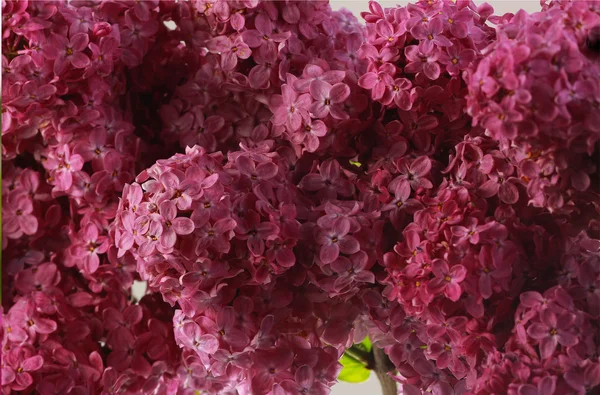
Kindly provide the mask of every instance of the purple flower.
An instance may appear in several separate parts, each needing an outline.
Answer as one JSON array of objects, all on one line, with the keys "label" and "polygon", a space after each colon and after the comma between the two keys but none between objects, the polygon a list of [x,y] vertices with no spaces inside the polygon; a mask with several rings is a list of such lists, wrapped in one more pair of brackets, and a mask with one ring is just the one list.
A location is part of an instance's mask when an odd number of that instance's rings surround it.
[{"label": "purple flower", "polygon": [[454,45],[447,48],[445,52],[441,52],[439,59],[440,63],[446,65],[446,69],[450,75],[455,76],[459,75],[460,71],[468,68],[471,63],[475,60],[476,54],[472,49],[461,49],[459,45]]},{"label": "purple flower", "polygon": [[371,90],[371,98],[374,100],[380,100],[386,92],[386,90],[394,85],[394,80],[392,77],[395,71],[394,67],[390,65],[392,67],[385,67],[388,65],[383,65],[377,72],[369,72],[364,74],[359,78],[358,83],[360,87]]},{"label": "purple flower", "polygon": [[175,204],[172,200],[162,201],[159,207],[159,214],[152,214],[151,218],[162,222],[163,230],[161,237],[161,246],[166,249],[172,248],[175,244],[178,235],[188,235],[194,231],[194,222],[189,218],[181,217],[177,217],[177,209]]},{"label": "purple flower", "polygon": [[518,395],[544,395],[546,394],[551,395],[555,393],[556,389],[556,384],[557,380],[556,376],[545,376],[538,382],[537,386],[530,384],[524,384],[520,385],[518,391]]},{"label": "purple flower", "polygon": [[310,93],[315,100],[315,102],[310,106],[310,111],[316,118],[324,118],[329,114],[336,119],[348,119],[349,115],[343,111],[343,107],[340,105],[350,96],[350,88],[345,83],[339,83],[332,85],[323,81],[314,81],[310,86]]},{"label": "purple flower", "polygon": [[443,22],[441,18],[434,18],[427,23],[416,24],[410,31],[411,35],[415,38],[421,40],[420,46],[425,53],[431,52],[435,45],[442,47],[452,46],[452,42],[446,37],[441,34],[444,30]]},{"label": "purple flower", "polygon": [[532,338],[539,342],[540,355],[542,359],[547,359],[551,357],[559,344],[568,347],[574,346],[580,341],[572,331],[572,325],[576,319],[575,315],[567,312],[558,315],[549,309],[540,312],[540,322],[534,323],[527,329],[527,334]]},{"label": "purple flower", "polygon": [[23,233],[27,235],[34,235],[38,229],[38,220],[34,213],[33,203],[29,196],[23,194],[18,191],[13,192],[8,194],[7,198],[4,202],[2,209],[3,223],[3,231],[11,237],[15,238],[19,238]]},{"label": "purple flower", "polygon": [[274,125],[285,125],[289,131],[294,131],[301,127],[302,122],[308,123],[310,119],[308,111],[309,105],[312,103],[311,96],[307,94],[298,95],[291,86],[285,84],[281,86],[282,95],[280,96],[276,95],[272,100],[271,106],[273,113],[272,121]]},{"label": "purple flower", "polygon": [[409,62],[404,69],[405,72],[410,73],[414,73],[423,72],[427,78],[434,80],[438,79],[441,71],[438,63],[437,62],[440,56],[440,52],[438,48],[432,46],[432,47],[426,50],[420,46],[413,45],[405,47],[405,56]]},{"label": "purple flower", "polygon": [[431,161],[427,156],[422,156],[410,162],[407,160],[403,159],[398,162],[398,169],[401,174],[400,178],[407,180],[412,189],[416,190],[420,188],[430,189],[433,188],[433,184],[424,176],[427,176],[431,169]]},{"label": "purple flower", "polygon": [[58,34],[54,34],[51,36],[52,44],[52,51],[49,56],[49,58],[54,59],[54,70],[55,74],[60,75],[71,65],[75,68],[85,68],[90,65],[90,58],[83,52],[87,47],[89,43],[89,36],[85,33],[77,33],[72,36],[70,40]]},{"label": "purple flower", "polygon": [[241,222],[237,226],[236,231],[237,237],[242,240],[247,240],[247,247],[254,256],[260,256],[264,253],[265,247],[265,241],[274,240],[278,237],[280,230],[278,226],[269,222],[261,222],[260,215],[253,210],[249,210],[245,215]]},{"label": "purple flower", "polygon": [[351,196],[354,192],[354,187],[347,179],[343,178],[340,166],[338,162],[332,159],[328,159],[321,163],[319,169],[319,173],[311,173],[304,176],[300,183],[300,188],[310,191],[318,191],[318,195],[321,196],[335,199],[338,195],[346,197]]},{"label": "purple flower", "polygon": [[74,255],[83,260],[83,268],[89,273],[93,273],[98,269],[100,262],[99,254],[105,254],[109,246],[109,239],[105,236],[100,236],[98,228],[95,224],[89,223],[78,233],[83,243],[77,246],[75,249]]},{"label": "purple flower", "polygon": [[340,253],[347,254],[356,254],[360,249],[360,244],[354,237],[348,234],[350,229],[350,223],[346,221],[336,221],[331,229],[325,229],[320,231],[316,238],[317,243],[321,246],[319,252],[319,257],[322,262],[326,264],[333,263],[338,257]]},{"label": "purple flower", "polygon": [[282,394],[295,394],[318,395],[327,395],[331,390],[324,384],[315,380],[314,370],[309,365],[301,365],[296,371],[294,375],[294,380],[286,380],[281,383],[282,390]]},{"label": "purple flower", "polygon": [[50,99],[57,91],[56,86],[49,84],[39,86],[35,81],[29,81],[22,85],[20,95],[6,103],[13,106],[22,107],[27,107],[34,103],[40,104]]},{"label": "purple flower", "polygon": [[465,267],[461,265],[455,265],[450,269],[448,263],[440,259],[435,259],[432,264],[432,270],[435,276],[433,280],[428,283],[428,290],[435,293],[439,293],[443,291],[447,298],[453,301],[458,301],[462,293],[462,289],[459,283],[463,281],[467,275],[467,271]]},{"label": "purple flower", "polygon": [[15,391],[21,391],[26,389],[33,383],[33,379],[30,373],[41,369],[44,362],[43,356],[37,355],[33,355],[29,348],[17,346],[3,355],[2,382],[2,386],[9,386],[9,388]]},{"label": "purple flower", "polygon": [[182,332],[182,341],[186,346],[195,351],[200,355],[205,354],[213,354],[219,349],[219,342],[215,336],[208,334],[202,334],[201,328],[195,322],[188,322],[183,325]]},{"label": "purple flower", "polygon": [[246,30],[242,33],[242,37],[245,43],[251,48],[259,48],[260,53],[267,54],[276,50],[276,44],[283,42],[289,38],[291,34],[290,32],[278,33],[273,33],[274,28],[273,23],[266,12],[260,12],[255,19],[255,30]]},{"label": "purple flower", "polygon": [[235,229],[237,225],[236,221],[230,218],[218,219],[214,224],[207,223],[196,231],[198,238],[196,246],[196,251],[198,253],[209,247],[218,252],[225,253],[229,252],[230,246],[229,242],[233,236],[233,229]]},{"label": "purple flower", "polygon": [[374,275],[371,271],[367,270],[368,258],[367,254],[362,251],[358,251],[357,253],[353,254],[348,258],[341,256],[331,263],[331,269],[339,274],[334,283],[334,288],[338,293],[354,282],[361,283],[361,282],[374,283],[375,279]]}]

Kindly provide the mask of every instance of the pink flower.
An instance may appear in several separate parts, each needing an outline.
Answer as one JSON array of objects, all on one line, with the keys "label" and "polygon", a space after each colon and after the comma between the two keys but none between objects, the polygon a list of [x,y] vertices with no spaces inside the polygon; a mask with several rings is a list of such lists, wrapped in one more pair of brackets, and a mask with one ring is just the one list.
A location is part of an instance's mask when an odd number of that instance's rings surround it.
[{"label": "pink flower", "polygon": [[238,223],[236,231],[237,236],[242,240],[247,240],[247,247],[254,256],[259,256],[263,254],[265,247],[265,241],[277,239],[280,230],[278,226],[269,222],[261,222],[259,214],[253,210],[249,210],[240,223]]},{"label": "pink flower", "polygon": [[11,308],[15,310],[14,316],[15,322],[19,322],[21,327],[25,328],[30,338],[35,339],[38,334],[43,335],[47,335],[56,331],[57,329],[57,324],[55,321],[41,317],[36,311],[35,301],[28,299],[21,299]]},{"label": "pink flower", "polygon": [[343,70],[330,70],[326,71],[318,65],[314,64],[309,64],[304,67],[302,77],[294,81],[293,86],[297,92],[305,93],[310,91],[310,87],[318,81],[325,82],[332,85],[342,82],[346,74]]},{"label": "pink flower", "polygon": [[428,53],[433,49],[435,45],[442,47],[447,47],[452,45],[452,42],[446,37],[441,34],[444,30],[443,22],[441,18],[434,18],[427,24],[424,23],[415,25],[410,31],[411,35],[415,38],[421,40],[420,46],[424,52]]},{"label": "pink flower", "polygon": [[72,153],[68,145],[59,146],[54,153],[47,158],[43,163],[44,167],[51,172],[55,187],[59,190],[64,191],[68,190],[71,186],[73,182],[73,173],[83,169],[84,160],[80,155]]},{"label": "pink flower", "polygon": [[94,273],[98,269],[100,262],[98,254],[105,254],[109,246],[109,241],[107,237],[99,235],[99,231],[96,225],[92,223],[88,223],[84,228],[80,230],[79,235],[83,243],[77,246],[74,253],[77,257],[83,259],[83,268],[89,273]]},{"label": "pink flower", "polygon": [[29,81],[22,85],[20,94],[15,98],[7,103],[13,106],[22,107],[27,107],[37,102],[39,106],[44,102],[48,101],[57,91],[56,86],[49,84],[39,86],[35,81]]},{"label": "pink flower", "polygon": [[207,223],[202,227],[197,230],[198,240],[196,246],[197,253],[202,251],[207,248],[213,249],[218,252],[225,253],[229,252],[230,246],[229,242],[233,236],[233,229],[235,229],[237,225],[236,221],[230,218],[223,218],[218,220],[213,224]]},{"label": "pink flower", "polygon": [[435,293],[443,292],[447,298],[453,301],[458,301],[462,293],[462,290],[459,284],[461,282],[465,279],[467,272],[465,267],[461,265],[455,265],[450,269],[446,261],[439,259],[435,259],[432,264],[432,270],[435,276],[433,280],[428,283],[428,290]]},{"label": "pink flower", "polygon": [[254,22],[256,30],[246,30],[242,33],[242,37],[245,43],[251,48],[259,48],[259,51],[263,54],[267,54],[276,50],[276,44],[286,41],[290,36],[292,32],[277,33],[273,33],[274,28],[273,23],[266,12],[261,12],[256,17]]},{"label": "pink flower", "polygon": [[501,105],[497,104],[494,102],[490,102],[488,108],[489,112],[482,118],[482,126],[483,126],[491,131],[493,136],[499,139],[504,138],[511,140],[516,139],[518,130],[516,124],[517,123],[523,120],[523,115],[519,112]]},{"label": "pink flower", "polygon": [[318,149],[320,142],[319,137],[325,137],[327,133],[327,127],[322,121],[318,120],[305,125],[294,132],[291,137],[291,141],[295,144],[305,144],[307,152],[314,152]]},{"label": "pink flower", "polygon": [[286,380],[281,383],[281,386],[284,391],[281,393],[290,394],[324,395],[329,394],[330,390],[325,384],[315,380],[314,370],[309,365],[301,365],[296,371],[294,375],[294,380]]},{"label": "pink flower", "polygon": [[172,200],[162,201],[159,207],[159,214],[151,214],[151,218],[162,222],[163,227],[163,231],[161,235],[161,246],[166,249],[172,248],[175,244],[178,235],[188,235],[194,231],[194,222],[189,218],[181,217],[177,217],[177,209],[175,204]]},{"label": "pink flower", "polygon": [[199,326],[193,322],[188,322],[183,325],[182,332],[183,337],[182,340],[185,345],[189,347],[200,355],[204,353],[211,354],[215,353],[219,347],[219,343],[215,336],[208,334],[202,334]]},{"label": "pink flower", "polygon": [[426,50],[420,46],[413,45],[405,47],[405,56],[409,62],[403,70],[408,73],[414,73],[423,72],[427,78],[434,80],[438,79],[440,75],[440,68],[437,62],[440,56],[440,51],[436,47],[432,47]]},{"label": "pink flower", "polygon": [[344,112],[341,105],[350,95],[350,88],[345,83],[339,83],[332,85],[323,81],[316,81],[310,85],[310,93],[315,100],[315,102],[311,105],[310,110],[316,118],[324,118],[329,114],[336,119],[348,119],[349,115]]},{"label": "pink flower", "polygon": [[2,386],[10,386],[10,389],[17,391],[22,391],[28,388],[33,383],[33,379],[30,373],[41,369],[44,361],[41,355],[33,355],[33,352],[28,348],[17,346],[4,355],[2,374]]},{"label": "pink flower", "polygon": [[367,270],[368,258],[367,254],[359,250],[357,253],[353,254],[348,258],[341,256],[331,263],[331,269],[339,274],[334,283],[334,289],[339,292],[354,282],[361,283],[361,282],[374,283],[375,279],[374,275],[371,271]]},{"label": "pink flower", "polygon": [[549,309],[540,312],[540,322],[532,324],[527,330],[528,335],[539,342],[540,354],[542,359],[547,359],[551,357],[559,344],[568,347],[575,346],[579,341],[576,335],[572,333],[572,325],[576,318],[573,314],[566,312],[559,315]]},{"label": "pink flower", "polygon": [[87,48],[90,39],[86,33],[78,33],[73,35],[70,40],[69,40],[61,35],[55,34],[51,35],[53,50],[49,57],[54,60],[54,70],[55,74],[60,75],[71,65],[75,68],[85,68],[90,65],[90,58],[82,52]]},{"label": "pink flower", "polygon": [[21,236],[23,233],[27,235],[34,235],[38,229],[38,219],[33,213],[33,202],[27,195],[14,191],[15,192],[9,193],[2,208],[3,225],[3,231],[11,237],[17,238]]},{"label": "pink flower", "polygon": [[491,297],[493,293],[492,285],[494,280],[498,282],[504,281],[510,277],[512,269],[505,257],[494,254],[489,246],[482,246],[479,255],[479,262],[482,267],[479,279],[479,289],[483,298],[487,299]]},{"label": "pink flower", "polygon": [[470,64],[474,61],[476,56],[475,52],[471,49],[462,49],[462,51],[458,45],[452,45],[445,50],[448,52],[440,52],[439,62],[446,65],[446,69],[450,75],[454,76],[459,75],[460,71],[468,68]]},{"label": "pink flower", "polygon": [[384,67],[387,65],[383,65],[377,72],[369,72],[361,76],[358,81],[360,87],[371,90],[371,97],[374,101],[383,98],[387,88],[394,86],[394,80],[392,77],[395,71],[393,67]]},{"label": "pink flower", "polygon": [[98,45],[90,42],[89,47],[92,53],[90,68],[86,71],[86,75],[95,70],[99,75],[108,75],[114,70],[114,57],[118,47],[119,43],[114,37],[102,37]]},{"label": "pink flower", "polygon": [[300,183],[300,188],[310,191],[318,191],[318,195],[331,198],[336,198],[338,195],[347,197],[352,195],[354,192],[354,186],[346,179],[342,177],[340,166],[338,162],[329,158],[328,160],[322,162],[319,168],[319,173],[311,173],[304,176]]},{"label": "pink flower", "polygon": [[539,395],[546,394],[551,395],[555,393],[556,389],[556,384],[557,380],[556,376],[545,376],[538,382],[537,386],[530,384],[524,384],[520,385],[518,391],[518,395]]},{"label": "pink flower", "polygon": [[310,118],[308,112],[308,108],[312,101],[309,94],[298,95],[291,86],[285,84],[281,86],[282,96],[277,95],[273,98],[271,106],[273,113],[272,121],[274,125],[285,125],[289,131],[295,131],[301,126],[302,122],[308,123]]},{"label": "pink flower", "polygon": [[422,188],[429,189],[433,188],[433,184],[424,176],[427,176],[431,169],[431,162],[429,158],[425,156],[422,156],[410,162],[405,159],[401,159],[398,163],[398,169],[401,174],[400,178],[407,180],[412,189],[415,190]]},{"label": "pink flower", "polygon": [[337,221],[331,229],[325,229],[319,232],[316,238],[317,243],[321,246],[319,252],[319,257],[322,262],[326,264],[333,263],[338,257],[340,253],[347,254],[356,254],[360,249],[360,244],[353,236],[349,235],[350,225],[348,221]]},{"label": "pink flower", "polygon": [[230,71],[234,69],[238,63],[238,59],[247,59],[251,56],[252,52],[247,44],[243,40],[241,35],[234,38],[227,36],[217,36],[208,43],[208,47],[212,52],[220,53],[221,57],[221,67],[226,71]]},{"label": "pink flower", "polygon": [[147,231],[143,236],[145,237],[139,246],[138,253],[143,257],[149,256],[154,253],[157,248],[160,248],[161,236],[164,230],[162,225],[159,221],[149,219]]},{"label": "pink flower", "polygon": [[250,157],[244,155],[240,155],[236,160],[236,164],[241,173],[245,175],[251,179],[253,183],[261,181],[273,179],[278,173],[278,168],[275,163],[266,161],[258,164],[258,167],[255,163]]}]

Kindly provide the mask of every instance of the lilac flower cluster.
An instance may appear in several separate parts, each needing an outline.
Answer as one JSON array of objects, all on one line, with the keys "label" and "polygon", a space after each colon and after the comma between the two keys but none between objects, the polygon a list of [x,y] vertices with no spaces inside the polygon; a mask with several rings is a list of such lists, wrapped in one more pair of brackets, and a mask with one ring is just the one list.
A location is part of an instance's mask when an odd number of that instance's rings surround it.
[{"label": "lilac flower cluster", "polygon": [[[600,200],[597,168],[600,112],[599,53],[600,6],[593,2],[554,0],[537,13],[495,16],[489,4],[477,6],[470,0],[422,0],[404,7],[384,8],[371,1],[362,26],[348,11],[332,11],[327,2],[234,0],[70,1],[35,2],[7,0],[3,5],[2,167],[3,255],[2,391],[49,394],[327,394],[336,382],[344,351],[367,336],[388,355],[395,370],[389,373],[405,394],[587,394],[600,386],[599,335],[594,330],[600,323]],[[130,296],[133,280],[146,281],[149,290],[140,301]]]}]

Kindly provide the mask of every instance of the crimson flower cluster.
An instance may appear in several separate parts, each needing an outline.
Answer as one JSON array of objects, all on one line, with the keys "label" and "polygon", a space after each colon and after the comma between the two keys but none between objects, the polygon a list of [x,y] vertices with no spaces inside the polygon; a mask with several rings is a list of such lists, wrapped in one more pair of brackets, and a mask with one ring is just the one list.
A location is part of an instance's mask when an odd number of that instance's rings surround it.
[{"label": "crimson flower cluster", "polygon": [[[327,2],[238,0],[148,1],[85,0],[44,2],[7,0],[3,3],[2,52],[2,179],[3,251],[2,392],[53,394],[327,394],[338,379],[343,351],[367,337],[387,355],[394,368],[389,374],[404,394],[588,394],[600,386],[600,284],[600,194],[597,169],[600,134],[600,6],[597,2],[543,1],[540,12],[493,15],[493,7],[468,0],[420,0],[405,7],[384,8],[372,1],[361,23],[348,10],[332,11]],[[142,281],[148,286],[142,298],[132,296],[132,284]]]}]

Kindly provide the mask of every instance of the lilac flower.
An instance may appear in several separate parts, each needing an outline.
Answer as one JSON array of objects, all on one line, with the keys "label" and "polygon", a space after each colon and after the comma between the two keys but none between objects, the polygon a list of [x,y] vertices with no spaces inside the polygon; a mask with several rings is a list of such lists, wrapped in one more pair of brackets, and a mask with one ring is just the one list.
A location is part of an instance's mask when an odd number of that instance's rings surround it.
[{"label": "lilac flower", "polygon": [[275,51],[277,44],[283,42],[291,36],[290,32],[278,33],[273,33],[274,27],[272,22],[267,13],[261,12],[256,16],[255,23],[255,30],[244,30],[242,37],[245,43],[251,48],[259,48],[259,50],[263,55]]},{"label": "lilac flower", "polygon": [[260,221],[260,216],[254,210],[249,210],[242,220],[237,226],[236,233],[241,240],[247,240],[247,247],[254,256],[259,256],[263,254],[265,247],[265,241],[274,240],[278,235],[280,231],[279,227],[273,223]]},{"label": "lilac flower", "polygon": [[429,174],[431,167],[431,162],[429,158],[425,156],[422,156],[411,162],[407,160],[400,160],[398,163],[398,168],[401,174],[400,178],[407,180],[412,189],[416,190],[420,188],[431,189],[433,185],[425,176]]},{"label": "lilac flower", "polygon": [[338,275],[338,276],[334,284],[334,289],[339,292],[354,282],[359,282],[374,283],[375,279],[374,275],[371,271],[367,270],[368,258],[367,254],[359,250],[357,253],[353,254],[348,258],[344,257],[339,257],[331,263],[331,267]]},{"label": "lilac flower", "polygon": [[308,122],[309,120],[308,108],[312,101],[309,94],[298,95],[291,86],[286,84],[281,87],[282,93],[281,97],[275,96],[272,101],[271,107],[273,111],[273,116],[272,121],[274,125],[284,125],[291,131],[295,131],[301,126],[302,122]]},{"label": "lilac flower", "polygon": [[348,180],[342,177],[340,166],[338,162],[334,160],[327,160],[320,164],[319,173],[311,173],[304,176],[300,183],[300,187],[308,191],[318,191],[318,195],[334,198],[338,196],[351,196],[354,192],[354,187]]},{"label": "lilac flower", "polygon": [[527,334],[534,339],[539,341],[539,345],[541,358],[546,359],[550,358],[554,353],[558,344],[568,347],[575,346],[579,340],[576,335],[572,332],[572,326],[576,317],[572,314],[567,312],[559,315],[548,309],[540,313],[540,322],[532,324],[527,330]]},{"label": "lilac flower", "polygon": [[349,235],[350,226],[349,222],[343,221],[339,221],[334,224],[333,228],[321,230],[316,238],[318,244],[321,246],[319,252],[319,257],[322,262],[326,264],[333,263],[338,257],[340,253],[347,254],[356,254],[360,249],[360,244],[353,236]]},{"label": "lilac flower", "polygon": [[21,391],[26,389],[33,383],[33,379],[30,373],[41,369],[44,362],[43,357],[39,355],[32,355],[33,353],[27,348],[15,347],[7,353],[3,361],[2,376],[2,382],[3,386],[9,386],[9,388],[15,391]]},{"label": "lilac flower", "polygon": [[447,298],[453,301],[458,301],[462,293],[462,290],[459,283],[463,281],[467,275],[467,271],[465,267],[461,265],[454,266],[450,269],[449,265],[444,260],[436,259],[432,264],[432,270],[435,276],[435,278],[428,285],[428,289],[432,292],[437,293],[443,291]]},{"label": "lilac flower", "polygon": [[48,56],[52,59],[54,59],[54,71],[58,76],[64,72],[70,64],[75,68],[85,68],[90,65],[90,58],[82,52],[87,48],[89,41],[89,36],[85,33],[77,33],[72,36],[70,40],[69,40],[61,35],[55,34],[51,35],[52,45],[52,51]]},{"label": "lilac flower", "polygon": [[444,30],[443,21],[439,18],[434,18],[426,24],[424,23],[415,25],[410,31],[411,35],[415,38],[421,40],[420,46],[425,53],[429,53],[434,48],[434,44],[440,47],[447,47],[452,45],[452,42],[446,37],[441,34]]},{"label": "lilac flower", "polygon": [[33,211],[34,209],[32,200],[28,197],[15,191],[8,195],[8,197],[4,203],[2,210],[3,222],[3,231],[12,237],[16,238],[20,237],[23,233],[27,235],[32,235],[36,233],[38,229],[38,220]]},{"label": "lilac flower", "polygon": [[194,231],[194,222],[189,218],[181,217],[177,217],[177,209],[175,204],[172,200],[162,201],[159,207],[159,214],[152,214],[151,218],[162,222],[163,230],[161,237],[161,246],[167,249],[172,248],[175,244],[178,235],[188,235]]},{"label": "lilac flower", "polygon": [[213,335],[207,334],[202,334],[199,326],[193,322],[189,322],[183,325],[182,332],[184,336],[182,340],[186,346],[200,354],[205,353],[211,354],[216,352],[218,350],[219,346],[218,340]]},{"label": "lilac flower", "polygon": [[412,45],[405,47],[405,56],[409,62],[404,69],[406,73],[414,73],[423,72],[428,79],[437,80],[440,75],[440,68],[437,62],[440,56],[440,50],[433,46],[427,49],[414,45]]},{"label": "lilac flower", "polygon": [[316,118],[324,118],[329,114],[336,119],[347,119],[350,117],[341,109],[341,104],[347,99],[350,94],[350,90],[347,84],[341,83],[331,85],[323,81],[316,81],[310,85],[310,93],[315,100],[315,102],[310,106],[310,111]]},{"label": "lilac flower", "polygon": [[83,243],[77,246],[74,253],[77,257],[83,259],[83,266],[87,273],[93,273],[98,269],[100,262],[99,255],[107,252],[109,245],[108,237],[99,235],[99,230],[96,225],[92,223],[88,223],[79,233]]}]

